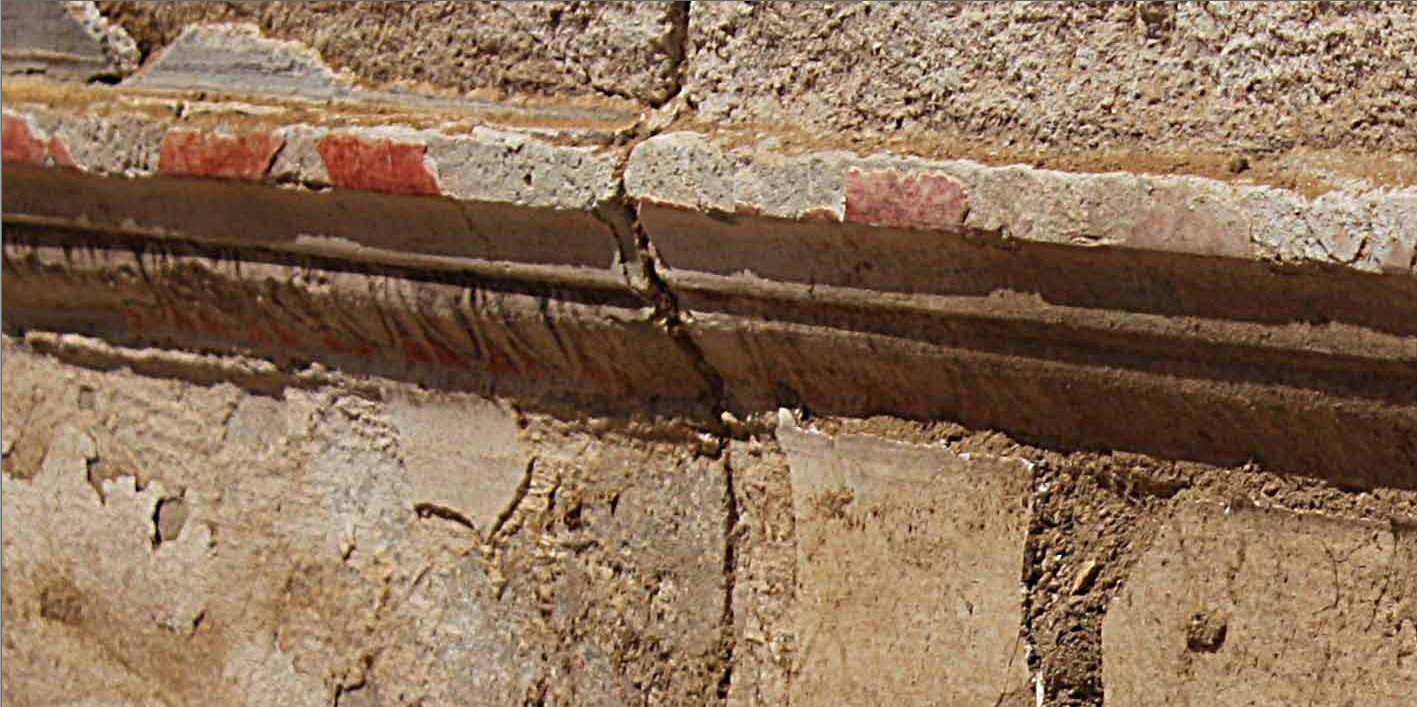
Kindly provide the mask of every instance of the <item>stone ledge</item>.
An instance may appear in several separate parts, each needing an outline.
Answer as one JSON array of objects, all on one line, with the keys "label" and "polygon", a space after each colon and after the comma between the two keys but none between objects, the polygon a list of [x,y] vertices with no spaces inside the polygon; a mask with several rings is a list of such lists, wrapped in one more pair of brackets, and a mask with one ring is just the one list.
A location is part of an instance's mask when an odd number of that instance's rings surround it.
[{"label": "stone ledge", "polygon": [[382,262],[422,256],[433,268],[440,257],[476,270],[480,261],[583,269],[624,286],[626,273],[637,271],[618,196],[618,176],[626,150],[604,145],[604,136],[583,139],[583,128],[561,132],[557,116],[541,127],[514,130],[489,126],[470,116],[429,113],[375,117],[350,108],[313,109],[225,100],[194,102],[182,98],[97,88],[57,89],[31,81],[5,82],[4,136],[7,186],[4,196],[5,218],[150,237],[188,239],[212,244],[253,245]]},{"label": "stone ledge", "polygon": [[620,283],[571,283],[488,273],[474,274],[355,264],[330,258],[204,248],[182,243],[96,242],[89,233],[67,239],[34,227],[9,226],[5,237],[4,268],[7,289],[3,304],[6,331],[13,333],[32,329],[79,333],[122,345],[253,356],[273,361],[284,371],[312,364],[441,387],[573,402],[590,407],[638,402],[647,409],[663,406],[691,409],[706,396],[706,387],[691,361],[657,325],[654,311]]},{"label": "stone ledge", "polygon": [[[799,221],[856,224],[923,231],[993,234],[1005,240],[1086,247],[1110,247],[1199,256],[1343,266],[1364,272],[1411,275],[1417,270],[1417,189],[1331,192],[1312,199],[1293,191],[1267,186],[1233,184],[1199,177],[1069,173],[1021,166],[993,167],[966,160],[929,160],[890,154],[859,156],[842,150],[789,154],[765,145],[744,147],[700,133],[667,133],[636,146],[625,172],[626,193],[642,205]],[[651,237],[684,238],[681,234],[651,231]],[[691,258],[677,267],[695,269]]]},{"label": "stone ledge", "polygon": [[[314,105],[52,85],[12,80],[5,83],[7,270],[17,284],[6,304],[7,325],[81,331],[128,341],[312,359],[377,370],[381,355],[425,378],[452,375],[475,387],[502,376],[548,396],[560,391],[603,401],[631,398],[751,412],[787,404],[835,415],[890,414],[1005,430],[1023,441],[1064,448],[1116,448],[1227,465],[1256,462],[1357,486],[1417,484],[1404,466],[1417,423],[1416,278],[1411,277],[1413,192],[1332,193],[1312,200],[1286,190],[1190,177],[1089,174],[844,152],[790,154],[767,144],[735,148],[727,137],[671,132],[625,147],[554,117],[538,127],[487,126],[474,116],[415,110],[392,114],[347,104]],[[359,352],[298,311],[252,316],[243,298],[261,299],[259,285],[233,266],[254,259],[311,311],[354,309],[421,327],[447,327],[449,341],[409,342],[354,321],[344,333],[367,346]],[[207,290],[235,293],[195,308],[232,325],[215,332],[166,305],[167,298],[210,300]],[[99,281],[123,283],[123,295],[147,308],[140,327],[125,321],[111,293],[89,291]],[[173,280],[138,285],[126,272],[148,270],[150,256],[183,264]],[[296,275],[307,263],[352,296],[349,302]],[[512,280],[518,297],[476,295]],[[61,265],[59,252],[73,247],[89,259]],[[1308,443],[1294,444],[1293,429],[1309,430]]]},{"label": "stone ledge", "polygon": [[71,89],[60,96],[35,83],[6,80],[5,131],[17,135],[15,148],[7,148],[6,160],[55,164],[20,147],[24,141],[42,140],[61,147],[72,157],[58,165],[93,174],[128,177],[170,176],[245,180],[401,194],[433,195],[538,208],[593,209],[615,198],[621,152],[552,126],[519,130],[497,128],[475,118],[435,113],[421,114],[419,123],[389,116],[374,125],[360,125],[361,111],[332,108],[310,112],[235,100],[194,102],[175,96],[148,95],[100,88]]}]

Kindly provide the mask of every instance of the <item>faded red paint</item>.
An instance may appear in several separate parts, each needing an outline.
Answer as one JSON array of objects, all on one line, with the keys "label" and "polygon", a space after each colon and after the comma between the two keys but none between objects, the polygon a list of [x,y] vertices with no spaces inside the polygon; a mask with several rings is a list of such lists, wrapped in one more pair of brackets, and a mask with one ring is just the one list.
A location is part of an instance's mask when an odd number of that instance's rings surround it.
[{"label": "faded red paint", "polygon": [[322,342],[327,350],[337,353],[345,353],[348,349],[337,334],[332,330],[325,328],[321,328],[320,331]]},{"label": "faded red paint", "polygon": [[272,132],[246,132],[234,134],[224,134],[183,129],[172,129],[165,136],[160,151],[159,170],[164,175],[253,180],[260,180],[266,175],[277,153],[284,143],[284,138]]},{"label": "faded red paint", "polygon": [[50,158],[56,166],[68,168],[76,167],[76,163],[64,142],[56,135],[50,137],[47,145]]},{"label": "faded red paint", "polygon": [[406,360],[416,363],[429,363],[433,360],[428,354],[423,351],[422,347],[418,341],[412,337],[407,335],[399,335],[399,346],[403,353]]},{"label": "faded red paint", "polygon": [[436,341],[429,340],[428,345],[438,363],[442,365],[459,368],[467,368],[466,362],[452,351],[445,346]]},{"label": "faded red paint", "polygon": [[438,195],[440,191],[436,178],[427,167],[424,161],[427,146],[379,139],[366,139],[349,135],[332,135],[321,139],[318,148],[332,183],[339,187],[397,194],[422,195]]},{"label": "faded red paint", "polygon": [[20,161],[44,164],[48,149],[44,142],[36,138],[32,133],[27,121],[19,117],[3,116],[3,135],[0,135],[0,153],[6,161]]},{"label": "faded red paint", "polygon": [[962,226],[968,210],[965,186],[948,175],[924,173],[902,175],[890,170],[865,171],[853,168],[846,173],[845,220],[851,223],[926,230],[953,230]]},{"label": "faded red paint", "polygon": [[[1224,202],[1194,191],[1183,185],[1157,185],[1152,189],[1151,198],[1134,213],[1132,223],[1126,235],[1126,246],[1141,249],[1226,257],[1250,257],[1249,221],[1244,214]],[[1352,247],[1355,257],[1358,249],[1356,242]]]}]

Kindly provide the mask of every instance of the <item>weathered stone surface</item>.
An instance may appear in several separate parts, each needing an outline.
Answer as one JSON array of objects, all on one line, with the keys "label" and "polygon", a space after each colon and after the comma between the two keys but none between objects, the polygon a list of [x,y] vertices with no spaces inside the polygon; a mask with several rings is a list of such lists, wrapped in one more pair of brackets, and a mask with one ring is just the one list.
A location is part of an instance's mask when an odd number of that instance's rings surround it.
[{"label": "weathered stone surface", "polygon": [[[556,129],[532,123],[517,130],[465,124],[466,116],[431,113],[406,114],[366,128],[347,125],[359,121],[360,110],[319,112],[270,106],[258,111],[238,102],[214,102],[184,119],[182,100],[76,89],[60,97],[40,83],[6,84],[6,116],[37,134],[54,135],[73,153],[73,162],[61,165],[110,176],[149,176],[159,170],[160,162],[199,152],[234,156],[230,139],[244,137],[240,170],[187,167],[185,175],[251,179],[270,177],[279,181],[319,187],[329,185],[387,193],[448,196],[461,200],[567,210],[590,210],[605,206],[619,192],[618,173],[625,151],[603,145],[605,134],[582,136],[574,129]],[[17,144],[5,158],[36,162]],[[421,127],[431,119],[449,119],[436,127]],[[72,99],[81,105],[54,105]]]},{"label": "weathered stone surface", "polygon": [[952,177],[934,174],[918,174],[902,177],[892,170],[866,171],[854,167],[846,172],[845,202],[845,221],[880,226],[929,230],[961,229],[968,211],[968,198],[963,185]]},{"label": "weathered stone surface", "polygon": [[1417,687],[1417,548],[1408,530],[1390,525],[1346,521],[1317,515],[1183,503],[1165,522],[1109,608],[1103,627],[1103,679],[1108,705],[1297,704],[1407,705]]},{"label": "weathered stone surface", "polygon": [[122,177],[151,176],[159,170],[162,146],[170,126],[147,113],[129,108],[98,114],[90,112],[74,113],[50,110],[28,110],[11,113],[25,120],[65,146],[70,155],[70,162],[64,166],[72,166],[84,171]]},{"label": "weathered stone surface", "polygon": [[259,180],[265,177],[276,155],[285,142],[280,135],[269,132],[249,132],[233,135],[185,130],[170,130],[164,139],[159,158],[159,171],[165,175],[232,179]]},{"label": "weathered stone surface", "polygon": [[[713,698],[723,671],[727,481],[722,464],[674,443],[587,431],[537,416],[521,435],[491,402],[467,395],[432,396],[386,382],[359,394],[341,386],[282,388],[274,395],[249,393],[227,382],[203,385],[182,381],[204,358],[239,371],[240,361],[156,352],[107,351],[167,371],[163,379],[65,364],[4,339],[4,686],[15,703],[251,704],[523,704],[623,704],[648,697],[659,704],[700,705]],[[484,537],[449,515],[417,512],[429,488],[441,494],[434,503],[466,503],[473,514],[496,508],[505,521]],[[475,478],[509,477],[508,456],[532,460],[532,470],[519,485],[432,483],[430,459]],[[459,460],[445,457],[458,419],[478,427],[496,452],[461,443]]]},{"label": "weathered stone surface", "polygon": [[962,151],[1023,155],[1094,149],[1209,153],[1311,147],[1407,152],[1417,146],[1406,117],[1417,109],[1417,81],[1403,58],[1417,51],[1416,8],[1400,3],[1328,4],[1302,3],[1262,4],[910,3],[877,5],[712,3],[692,5],[686,94],[706,121],[797,126],[817,139],[898,137]]},{"label": "weathered stone surface", "polygon": [[427,395],[400,395],[387,401],[391,422],[409,442],[402,460],[412,482],[415,507],[426,507],[430,513],[451,513],[454,517],[470,522],[474,529],[488,539],[515,506],[519,490],[527,481],[527,460],[520,446],[515,415],[509,409],[475,398],[440,399]]},{"label": "weathered stone surface", "polygon": [[106,2],[100,4],[105,14],[130,32],[147,53],[165,48],[204,50],[188,54],[193,76],[235,75],[206,50],[212,45],[182,47],[193,39],[182,32],[206,32],[202,23],[242,22],[254,24],[263,35],[308,45],[304,51],[345,72],[348,77],[363,84],[420,86],[446,92],[486,91],[542,94],[623,96],[646,102],[660,102],[675,92],[686,9],[673,3],[577,3],[573,2],[493,3],[438,2],[411,4],[392,2],[323,5],[294,2],[222,3]]},{"label": "weathered stone surface", "polygon": [[137,46],[122,28],[110,24],[97,10],[93,2],[32,2],[18,1],[4,4],[0,11],[0,25],[3,29],[2,46],[5,74],[43,74],[53,78],[81,80],[116,77],[136,69],[138,54]]},{"label": "weathered stone surface", "polygon": [[[675,132],[659,135],[636,146],[624,176],[626,193],[640,201],[642,213],[665,209],[761,216],[805,222],[849,223],[918,231],[970,232],[1026,242],[1090,247],[1103,246],[1191,256],[1335,264],[1367,272],[1412,274],[1417,231],[1403,225],[1413,212],[1414,190],[1333,191],[1311,199],[1291,190],[1239,184],[1191,176],[1156,176],[1126,173],[1072,173],[1018,165],[993,167],[966,160],[930,160],[887,154],[860,156],[833,150],[788,153],[765,140],[753,146],[696,133]],[[740,259],[731,272],[762,267],[759,255],[703,246],[686,248],[698,234],[659,224],[651,212],[646,229],[676,268],[703,268],[694,258]],[[859,246],[848,242],[820,258],[846,261]],[[806,281],[831,282],[843,274],[817,273]]]},{"label": "weathered stone surface", "polygon": [[1033,697],[1021,633],[1023,544],[1029,521],[1030,473],[1023,461],[959,455],[943,448],[897,443],[862,435],[829,436],[797,428],[785,411],[777,435],[790,467],[797,542],[796,669],[790,688],[792,704],[1032,704]]},{"label": "weathered stone surface", "polygon": [[755,151],[730,149],[707,135],[689,132],[671,132],[658,135],[635,146],[623,176],[627,195],[644,201],[687,209],[725,213],[744,213],[791,219],[821,218],[838,222],[843,219],[846,162],[854,156],[845,152],[825,152],[802,155],[784,155],[770,149]]},{"label": "weathered stone surface", "polygon": [[335,186],[361,190],[410,195],[437,195],[440,191],[437,179],[425,162],[426,145],[376,138],[364,138],[348,135],[330,135],[319,141],[319,149],[326,172]]},{"label": "weathered stone surface", "polygon": [[14,161],[46,166],[71,167],[75,165],[64,141],[57,135],[51,135],[46,138],[31,125],[31,121],[25,116],[6,112],[3,119],[3,149],[0,153],[5,161]]},{"label": "weathered stone surface", "polygon": [[[148,248],[143,255],[122,249],[78,249],[65,256],[62,249],[25,250],[10,228],[6,240],[4,318],[8,326],[62,331],[83,320],[82,330],[127,345],[189,346],[258,355],[286,364],[312,357],[328,366],[444,386],[617,402],[657,400],[671,404],[692,404],[704,394],[705,382],[681,349],[652,322],[653,312],[637,296],[616,285],[564,283],[551,293],[540,282],[490,281],[486,289],[463,277],[414,279],[300,265],[250,262]],[[85,284],[99,279],[109,283],[96,289]],[[322,319],[315,312],[339,312],[334,318]]]},{"label": "weathered stone surface", "polygon": [[[235,245],[254,244],[384,262],[410,256],[466,258],[593,269],[604,281],[623,281],[622,235],[603,213],[614,208],[624,150],[561,135],[555,139],[479,125],[468,130],[416,128],[409,124],[333,128],[305,121],[326,115],[275,108],[255,116],[242,104],[220,103],[182,118],[175,99],[126,97],[81,90],[65,95],[92,103],[81,109],[48,105],[55,95],[31,83],[20,89],[7,85],[5,160],[43,166],[75,167],[64,174],[11,171],[5,202],[6,213],[72,221],[93,227]],[[202,184],[155,179],[103,180],[98,177],[204,177]],[[319,195],[302,189],[257,189],[249,182],[321,189]]]},{"label": "weathered stone surface", "polygon": [[312,49],[298,42],[274,40],[262,37],[258,27],[244,23],[189,27],[139,73],[129,80],[130,84],[145,88],[190,89],[205,88],[239,93],[288,95],[310,100],[326,99],[348,95],[353,89],[352,85],[335,74]]},{"label": "weathered stone surface", "polygon": [[730,530],[734,539],[732,612],[734,643],[731,680],[726,697],[727,707],[749,707],[788,704],[796,652],[796,628],[793,615],[797,573],[796,539],[791,475],[785,455],[771,435],[756,435],[748,439],[731,441],[726,448],[727,462],[732,471],[736,526]]}]

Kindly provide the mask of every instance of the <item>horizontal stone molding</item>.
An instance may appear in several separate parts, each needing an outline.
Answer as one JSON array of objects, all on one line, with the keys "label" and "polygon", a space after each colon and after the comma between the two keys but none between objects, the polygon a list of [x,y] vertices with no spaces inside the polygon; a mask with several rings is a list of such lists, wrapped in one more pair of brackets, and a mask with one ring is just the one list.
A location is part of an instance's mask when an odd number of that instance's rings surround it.
[{"label": "horizontal stone molding", "polygon": [[[203,347],[289,359],[321,360],[425,380],[453,374],[476,388],[501,379],[528,390],[612,401],[622,398],[749,412],[785,405],[848,416],[884,413],[917,419],[955,419],[1049,447],[1123,449],[1229,465],[1254,462],[1358,485],[1411,485],[1412,439],[1417,438],[1417,278],[1412,277],[1417,195],[1409,191],[1333,192],[1312,198],[1285,189],[1192,177],[1078,173],[884,154],[788,151],[771,142],[677,131],[619,144],[639,129],[567,124],[559,113],[536,125],[486,124],[481,117],[414,107],[392,116],[355,104],[304,105],[251,96],[198,99],[167,91],[67,87],[11,78],[5,88],[7,272],[12,274],[6,326],[79,331],[135,343]],[[447,339],[414,345],[361,323],[333,335],[314,313],[332,306],[448,330]],[[243,297],[263,301],[254,261],[308,305],[308,315],[251,313]],[[401,292],[336,303],[299,273],[306,267],[346,289]],[[214,330],[165,303],[176,296],[228,325]],[[159,269],[178,262],[174,283],[134,280],[125,273]],[[66,263],[60,253],[76,248],[91,255]],[[124,283],[116,291],[90,291],[95,282]],[[1294,444],[1294,429],[1307,429],[1308,443]],[[269,321],[288,334],[261,333]]]},{"label": "horizontal stone molding", "polygon": [[[1278,187],[1229,183],[1200,177],[1110,173],[1070,173],[1018,165],[990,166],[967,160],[933,160],[893,154],[859,155],[843,151],[791,152],[690,132],[661,133],[637,146],[626,169],[626,193],[642,205],[799,221],[869,225],[929,232],[992,234],[1004,240],[1086,247],[1111,247],[1198,256],[1343,266],[1365,272],[1412,275],[1417,269],[1417,189],[1332,192],[1313,198]],[[678,267],[694,269],[692,259]]]}]

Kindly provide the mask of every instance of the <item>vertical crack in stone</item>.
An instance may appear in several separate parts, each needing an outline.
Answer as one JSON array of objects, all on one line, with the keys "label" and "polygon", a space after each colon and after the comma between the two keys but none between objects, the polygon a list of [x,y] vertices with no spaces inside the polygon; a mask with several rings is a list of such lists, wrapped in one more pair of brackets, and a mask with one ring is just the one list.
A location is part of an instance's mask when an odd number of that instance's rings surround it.
[{"label": "vertical crack in stone", "polygon": [[487,541],[492,542],[501,536],[503,530],[511,519],[521,508],[531,489],[538,459],[537,457],[533,457],[527,461],[523,478],[515,490],[513,498],[502,511],[487,534]]},{"label": "vertical crack in stone", "polygon": [[736,634],[736,609],[734,602],[738,569],[737,550],[737,540],[739,532],[739,512],[735,489],[733,464],[731,453],[724,451],[722,459],[725,489],[724,527],[725,539],[723,565],[724,578],[724,598],[721,623],[723,633],[722,670],[717,687],[717,696],[726,703],[731,688],[737,639]]},{"label": "vertical crack in stone", "polygon": [[[707,419],[714,441],[712,456],[720,455],[724,476],[724,553],[723,557],[724,593],[720,629],[722,633],[721,670],[716,687],[717,698],[726,703],[732,683],[735,652],[737,647],[735,593],[738,556],[737,542],[740,520],[731,457],[727,451],[732,432],[721,420],[732,419],[728,412],[731,402],[725,378],[707,358],[690,332],[676,294],[659,273],[659,261],[655,248],[639,219],[635,203],[625,192],[624,172],[628,161],[622,161],[616,166],[615,183],[617,192],[614,199],[596,213],[615,232],[622,259],[623,275],[628,286],[638,294],[653,312],[653,319],[670,338],[676,347],[689,361],[703,382],[711,413]],[[678,38],[682,42],[687,30],[688,3],[676,3],[677,21],[682,23]],[[651,131],[639,141],[653,136]]]},{"label": "vertical crack in stone", "polygon": [[682,92],[688,66],[688,49],[691,2],[673,2],[668,11],[668,18],[672,27],[666,42],[665,50],[668,55],[667,65],[664,73],[670,84],[660,98],[649,102],[652,107],[659,108],[674,100]]},{"label": "vertical crack in stone", "polygon": [[[616,166],[614,178],[616,193],[613,199],[596,212],[597,217],[614,231],[623,262],[625,282],[653,311],[654,318],[703,379],[712,409],[710,419],[715,422],[731,407],[725,378],[707,359],[690,333],[676,294],[659,273],[659,258],[653,244],[639,219],[636,204],[626,192],[624,173],[629,160],[622,160]],[[635,146],[654,135],[650,134],[630,145],[627,155]],[[638,272],[632,269],[637,264]]]},{"label": "vertical crack in stone", "polygon": [[1030,518],[1023,550],[1021,581],[1023,589],[1021,630],[1026,643],[1025,652],[1028,669],[1037,691],[1039,707],[1042,707],[1045,690],[1041,655],[1036,628],[1035,611],[1037,603],[1035,598],[1043,571],[1041,560],[1046,549],[1042,547],[1042,508],[1047,499],[1047,487],[1043,477],[1042,464],[1034,464],[1031,480],[1032,498],[1030,502]]}]

